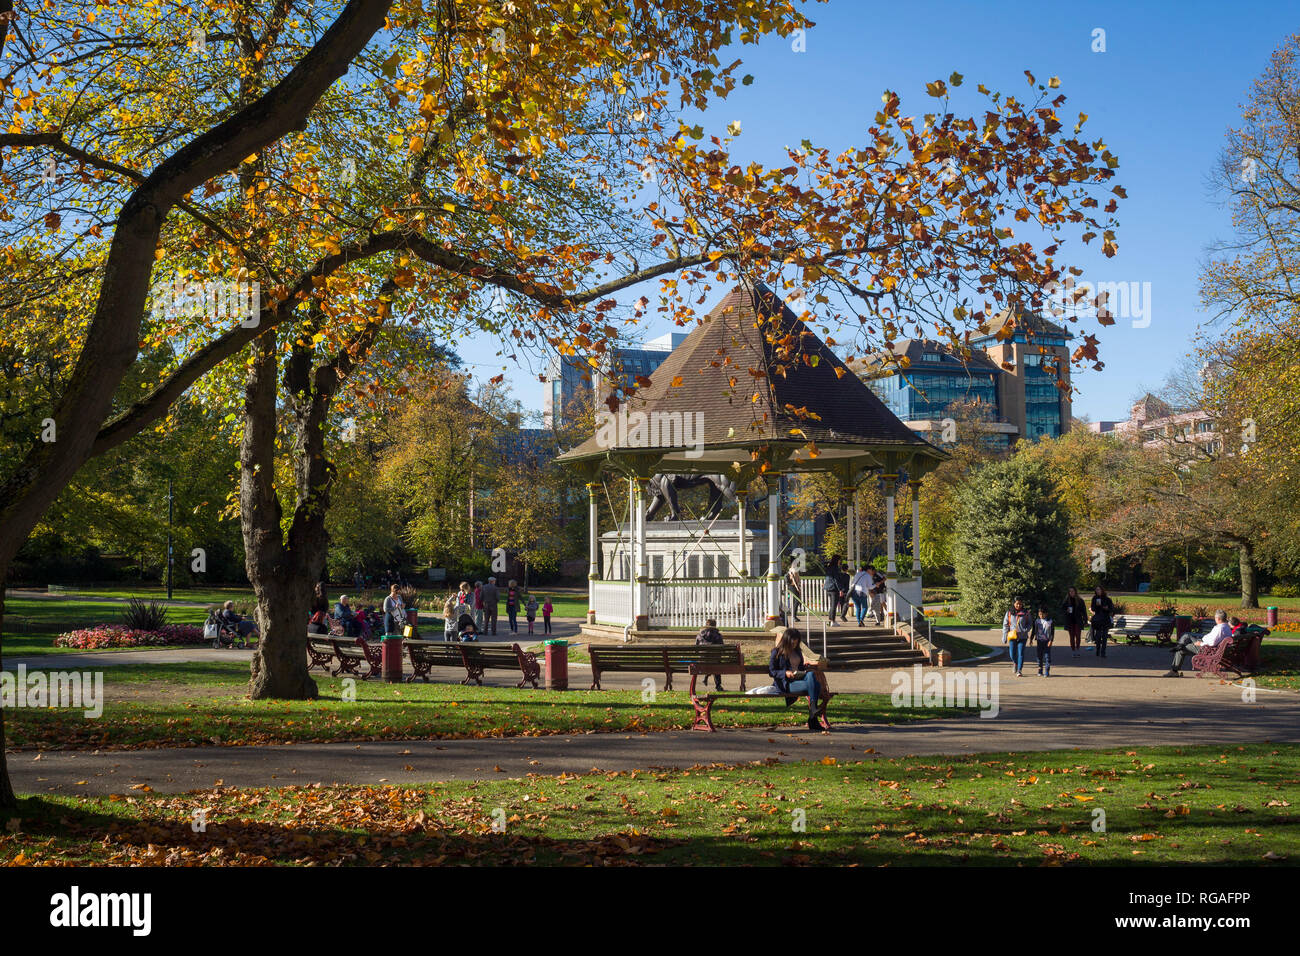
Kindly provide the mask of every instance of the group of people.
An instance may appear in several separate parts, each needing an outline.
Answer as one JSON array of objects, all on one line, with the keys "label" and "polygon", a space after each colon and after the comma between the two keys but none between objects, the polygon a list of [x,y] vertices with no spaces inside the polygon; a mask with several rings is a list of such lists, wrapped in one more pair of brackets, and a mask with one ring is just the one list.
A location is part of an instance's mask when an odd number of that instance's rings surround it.
[{"label": "group of people", "polygon": [[500,602],[504,598],[510,633],[520,634],[518,618],[521,609],[525,615],[527,634],[533,635],[539,610],[542,616],[544,634],[552,634],[551,618],[554,608],[550,598],[546,595],[539,603],[538,598],[519,586],[517,581],[510,579],[503,594],[494,575],[485,582],[475,581],[472,587],[468,581],[462,581],[456,591],[448,595],[444,603],[445,640],[474,641],[481,635],[496,635]]},{"label": "group of people", "polygon": [[[1050,677],[1052,648],[1055,638],[1055,619],[1046,603],[1038,608],[1036,616],[1030,612],[1022,599],[1017,596],[1003,618],[1002,633],[1017,677],[1022,676],[1025,652],[1031,641],[1035,645],[1037,672],[1040,676]],[[1083,631],[1086,625],[1097,657],[1106,657],[1107,642],[1114,615],[1114,603],[1102,586],[1096,587],[1089,607],[1072,585],[1060,606],[1061,620],[1069,637],[1072,657],[1079,657]]]},{"label": "group of people", "polygon": [[[850,601],[854,608],[857,626],[862,627],[868,612],[877,626],[884,624],[887,578],[875,567],[861,568],[851,577],[839,556],[833,556],[827,566],[822,587],[828,595],[830,606],[828,626],[835,627],[837,622],[847,623]],[[801,573],[792,566],[786,574],[787,589],[790,599],[791,623],[798,623],[800,610],[804,608]]]},{"label": "group of people", "polygon": [[[372,639],[379,631],[380,635],[405,635],[408,622],[414,627],[402,596],[400,586],[395,582],[390,584],[389,591],[380,609],[370,605],[354,608],[349,595],[341,595],[333,609],[332,620],[338,624],[345,636]],[[315,585],[307,631],[314,634],[329,634],[331,630],[331,608],[324,584],[319,582]]]}]

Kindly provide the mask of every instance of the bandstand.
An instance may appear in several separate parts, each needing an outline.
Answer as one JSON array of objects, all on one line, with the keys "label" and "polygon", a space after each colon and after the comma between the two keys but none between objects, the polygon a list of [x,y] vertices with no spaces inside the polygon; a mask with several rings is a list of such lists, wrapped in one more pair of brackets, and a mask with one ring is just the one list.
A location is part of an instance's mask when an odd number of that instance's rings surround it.
[{"label": "bandstand", "polygon": [[[909,429],[773,292],[761,286],[733,288],[654,373],[651,385],[636,392],[620,409],[619,427],[597,427],[597,434],[559,456],[585,479],[589,500],[589,626],[620,627],[635,635],[697,627],[712,616],[723,630],[758,631],[780,625],[788,598],[784,584],[790,557],[782,526],[781,477],[821,472],[837,478],[847,531],[850,573],[862,565],[856,490],[873,475],[881,482],[885,503],[888,608],[895,616],[920,613],[922,591],[917,494],[912,494],[910,569],[897,567],[895,496],[899,482],[918,483],[948,455]],[[712,489],[711,508],[703,516],[679,514],[672,487],[706,482]],[[801,603],[807,610],[824,615],[830,610],[820,574],[810,572],[803,582]],[[756,526],[748,520],[752,488],[767,496],[767,521]],[[602,500],[616,520],[613,532],[598,533]],[[665,504],[665,490],[673,516],[663,521],[647,520]]]}]

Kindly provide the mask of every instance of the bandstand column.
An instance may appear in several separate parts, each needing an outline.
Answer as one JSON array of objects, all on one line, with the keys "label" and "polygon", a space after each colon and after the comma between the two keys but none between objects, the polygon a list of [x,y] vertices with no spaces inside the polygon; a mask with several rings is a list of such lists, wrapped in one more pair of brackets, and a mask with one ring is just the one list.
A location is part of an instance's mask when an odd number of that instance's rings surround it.
[{"label": "bandstand column", "polygon": [[919,504],[920,482],[911,482],[912,498],[912,574],[913,578],[919,579],[921,574],[921,563],[919,555]]},{"label": "bandstand column", "polygon": [[766,577],[767,589],[767,610],[766,619],[769,626],[779,622],[780,618],[780,593],[781,581],[780,558],[781,548],[779,515],[780,509],[779,476],[774,475],[766,477],[766,484],[768,495],[768,565]]},{"label": "bandstand column", "polygon": [[897,475],[890,474],[883,476],[885,485],[886,505],[887,557],[887,568],[886,577],[891,578],[896,577],[897,572],[896,561],[896,536],[895,532],[896,484]]},{"label": "bandstand column", "polygon": [[748,552],[746,536],[747,528],[747,492],[739,490],[736,493],[738,508],[738,552],[736,565],[738,577],[745,578],[749,577],[748,560]]},{"label": "bandstand column", "polygon": [[596,582],[599,578],[598,551],[599,544],[598,525],[598,508],[597,485],[594,481],[587,484],[589,499],[589,597],[587,619],[589,624],[595,624]]},{"label": "bandstand column", "polygon": [[859,526],[858,515],[859,503],[856,487],[849,493],[846,517],[847,523],[846,559],[850,564],[851,571],[855,574],[860,568]]},{"label": "bandstand column", "polygon": [[647,550],[646,541],[647,530],[646,513],[646,492],[649,478],[636,477],[634,481],[634,510],[633,533],[634,563],[633,624],[636,629],[644,629],[649,627],[649,595]]}]

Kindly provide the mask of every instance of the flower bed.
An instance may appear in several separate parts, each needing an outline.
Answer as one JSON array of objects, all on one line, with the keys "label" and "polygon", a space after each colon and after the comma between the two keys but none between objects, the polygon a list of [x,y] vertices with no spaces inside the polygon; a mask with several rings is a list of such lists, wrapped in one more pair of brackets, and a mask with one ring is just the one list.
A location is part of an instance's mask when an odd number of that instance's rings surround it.
[{"label": "flower bed", "polygon": [[[1235,617],[1248,623],[1266,624],[1267,608],[1244,609],[1227,604],[1221,605],[1207,605],[1207,617],[1211,617],[1217,608],[1222,607],[1230,617]],[[1117,604],[1126,607],[1124,613],[1135,615],[1153,615],[1157,613],[1157,602],[1136,600],[1128,596],[1115,599]],[[1300,629],[1300,614],[1289,609],[1280,609],[1279,614],[1279,630],[1287,630],[1287,624]],[[1177,614],[1192,616],[1193,604],[1178,604]]]},{"label": "flower bed", "polygon": [[203,635],[202,627],[194,625],[164,625],[158,630],[147,631],[134,629],[122,624],[110,624],[72,631],[58,636],[54,642],[55,646],[68,648],[85,649],[121,648],[163,646],[194,645],[208,643]]}]

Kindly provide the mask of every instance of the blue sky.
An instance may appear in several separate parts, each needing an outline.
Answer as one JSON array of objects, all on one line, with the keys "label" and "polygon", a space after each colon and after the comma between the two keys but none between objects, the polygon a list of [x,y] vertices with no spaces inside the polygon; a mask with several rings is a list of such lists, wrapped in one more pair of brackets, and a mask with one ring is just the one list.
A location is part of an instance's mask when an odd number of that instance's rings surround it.
[{"label": "blue sky", "polygon": [[[899,92],[904,113],[920,114],[933,107],[924,83],[959,71],[972,94],[977,83],[1021,97],[1029,92],[1023,72],[1030,69],[1040,82],[1057,75],[1068,98],[1061,115],[1089,114],[1088,139],[1103,138],[1120,160],[1118,180],[1130,197],[1120,205],[1119,254],[1112,260],[1076,250],[1071,261],[1096,280],[1152,283],[1150,324],[1141,329],[1125,318],[1099,332],[1104,370],[1076,372],[1075,413],[1096,419],[1127,419],[1129,403],[1140,389],[1160,387],[1167,374],[1192,347],[1210,316],[1200,308],[1197,277],[1210,243],[1228,235],[1229,217],[1208,189],[1208,177],[1223,147],[1225,129],[1239,120],[1239,104],[1277,46],[1300,26],[1296,3],[1126,2],[999,2],[995,0],[916,0],[897,4],[836,0],[804,8],[817,27],[807,33],[805,53],[793,52],[790,43],[774,39],[735,51],[755,79],[706,114],[706,132],[722,134],[727,123],[739,119],[744,130],[732,149],[740,162],[785,163],[783,147],[808,139],[833,151],[861,143],[885,88]],[[483,378],[502,370],[495,341],[484,337],[461,344],[460,353]],[[506,362],[514,393],[527,409],[540,409],[543,387],[530,372]],[[981,108],[974,98],[952,100],[959,115]],[[1092,52],[1094,29],[1105,29],[1106,52]],[[668,330],[667,323],[646,329],[647,338]]]}]

